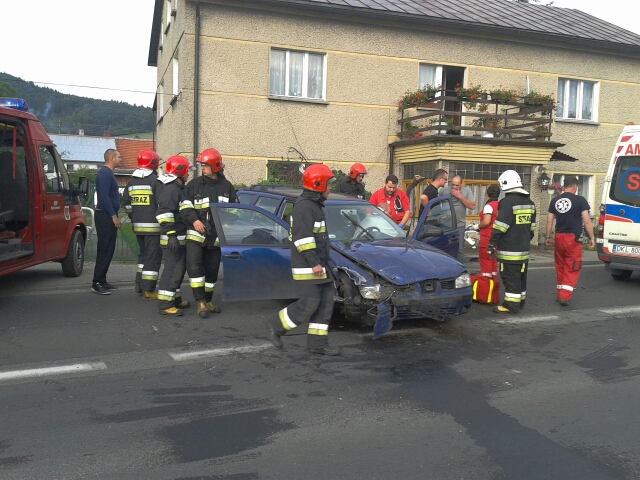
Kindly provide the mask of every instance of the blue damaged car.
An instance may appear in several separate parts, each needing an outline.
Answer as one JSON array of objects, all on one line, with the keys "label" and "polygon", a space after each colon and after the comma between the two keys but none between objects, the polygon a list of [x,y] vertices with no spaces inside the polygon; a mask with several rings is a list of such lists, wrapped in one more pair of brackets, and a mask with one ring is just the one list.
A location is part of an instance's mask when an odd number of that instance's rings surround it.
[{"label": "blue damaged car", "polygon": [[[325,203],[327,228],[331,243],[330,264],[336,280],[335,308],[349,321],[374,327],[374,337],[389,331],[394,320],[421,318],[443,320],[447,317],[467,313],[472,297],[469,275],[464,266],[447,253],[456,254],[459,238],[454,211],[449,197],[439,197],[430,202],[420,218],[411,238],[381,211],[365,201],[333,193]],[[289,216],[301,190],[255,187],[237,191],[241,204],[213,204],[211,208],[220,242],[224,272],[223,301],[235,301],[297,298],[290,268]]]}]

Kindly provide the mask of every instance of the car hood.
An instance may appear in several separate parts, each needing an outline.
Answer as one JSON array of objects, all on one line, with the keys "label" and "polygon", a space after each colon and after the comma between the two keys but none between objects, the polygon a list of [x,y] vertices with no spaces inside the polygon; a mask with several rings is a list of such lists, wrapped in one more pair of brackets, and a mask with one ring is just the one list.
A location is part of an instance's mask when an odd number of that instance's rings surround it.
[{"label": "car hood", "polygon": [[348,245],[342,242],[332,242],[332,247],[346,257],[359,263],[362,267],[370,269],[387,280],[397,285],[406,285],[434,278],[455,278],[466,270],[463,265],[442,251],[414,240],[393,239],[395,240],[380,240],[372,242],[363,242],[355,241]]}]

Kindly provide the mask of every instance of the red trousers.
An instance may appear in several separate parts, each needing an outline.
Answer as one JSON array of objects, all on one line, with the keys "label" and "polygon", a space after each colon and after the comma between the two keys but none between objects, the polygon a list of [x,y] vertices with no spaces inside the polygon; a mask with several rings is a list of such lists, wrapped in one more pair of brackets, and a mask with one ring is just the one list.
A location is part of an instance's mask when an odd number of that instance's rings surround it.
[{"label": "red trousers", "polygon": [[554,260],[557,278],[557,298],[569,301],[571,297],[578,280],[582,263],[582,244],[577,241],[575,234],[565,233],[556,233],[555,238],[555,243]]},{"label": "red trousers", "polygon": [[487,253],[487,249],[489,242],[489,238],[481,238],[479,245],[479,260],[480,272],[489,276],[493,276],[497,278],[498,270],[498,261],[494,258],[490,258]]}]

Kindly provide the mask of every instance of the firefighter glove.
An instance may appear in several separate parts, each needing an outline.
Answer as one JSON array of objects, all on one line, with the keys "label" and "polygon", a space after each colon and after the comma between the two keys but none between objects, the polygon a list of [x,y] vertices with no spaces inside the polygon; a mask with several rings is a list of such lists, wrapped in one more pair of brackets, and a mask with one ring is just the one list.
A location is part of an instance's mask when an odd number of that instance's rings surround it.
[{"label": "firefighter glove", "polygon": [[490,243],[487,247],[487,253],[488,257],[492,259],[496,259],[495,246],[491,244]]},{"label": "firefighter glove", "polygon": [[176,252],[179,250],[180,245],[178,240],[177,237],[173,236],[169,236],[168,241],[167,248],[169,251]]}]

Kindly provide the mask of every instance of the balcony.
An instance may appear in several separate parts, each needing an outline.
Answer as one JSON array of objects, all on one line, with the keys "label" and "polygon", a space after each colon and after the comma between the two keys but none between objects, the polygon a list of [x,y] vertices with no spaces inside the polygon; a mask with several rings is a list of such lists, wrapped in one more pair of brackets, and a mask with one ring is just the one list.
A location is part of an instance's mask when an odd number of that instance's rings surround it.
[{"label": "balcony", "polygon": [[411,141],[421,140],[452,139],[457,137],[480,142],[495,141],[519,142],[544,141],[558,145],[551,142],[554,104],[550,107],[549,102],[535,103],[541,101],[533,96],[500,95],[492,95],[485,92],[474,93],[472,97],[465,89],[462,94],[468,96],[459,96],[459,92],[441,89],[418,97],[413,104],[401,105],[401,117],[398,121],[400,129],[397,134],[401,144]]}]

